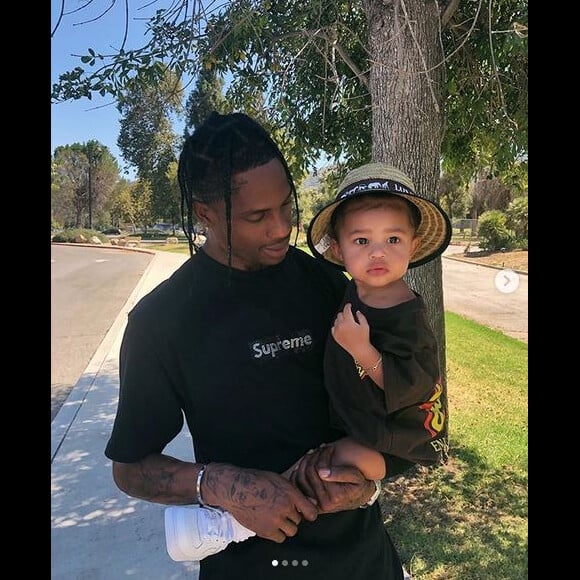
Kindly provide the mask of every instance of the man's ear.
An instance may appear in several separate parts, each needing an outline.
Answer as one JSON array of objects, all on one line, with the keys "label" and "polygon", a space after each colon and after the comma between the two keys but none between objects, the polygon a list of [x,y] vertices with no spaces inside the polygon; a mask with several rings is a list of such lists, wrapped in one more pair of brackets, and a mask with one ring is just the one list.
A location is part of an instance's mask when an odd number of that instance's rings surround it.
[{"label": "man's ear", "polygon": [[193,212],[197,219],[201,224],[206,227],[210,226],[213,221],[213,213],[212,209],[209,205],[202,202],[197,201],[193,201],[192,206]]}]

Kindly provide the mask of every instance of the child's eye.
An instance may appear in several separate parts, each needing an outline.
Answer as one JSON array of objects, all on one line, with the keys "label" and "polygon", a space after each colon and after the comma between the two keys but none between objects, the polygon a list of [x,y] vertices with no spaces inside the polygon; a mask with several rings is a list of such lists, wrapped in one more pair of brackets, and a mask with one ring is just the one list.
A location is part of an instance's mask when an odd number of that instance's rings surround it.
[{"label": "child's eye", "polygon": [[354,240],[354,244],[360,245],[364,245],[368,244],[368,240],[365,238],[357,238]]},{"label": "child's eye", "polygon": [[387,240],[389,244],[395,244],[399,243],[400,239],[400,238],[396,236],[393,236],[389,237],[388,240]]}]

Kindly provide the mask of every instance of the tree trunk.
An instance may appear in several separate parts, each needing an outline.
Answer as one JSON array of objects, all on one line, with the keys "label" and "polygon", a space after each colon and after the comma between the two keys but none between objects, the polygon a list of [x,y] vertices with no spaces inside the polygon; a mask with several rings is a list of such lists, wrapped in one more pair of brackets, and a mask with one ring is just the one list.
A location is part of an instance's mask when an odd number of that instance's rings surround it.
[{"label": "tree trunk", "polygon": [[[430,0],[368,0],[364,3],[369,32],[369,85],[372,107],[372,160],[392,164],[406,173],[414,183],[417,194],[436,201],[440,169],[440,156],[443,126],[442,101],[444,74],[443,55],[440,37],[440,22],[437,4]],[[442,381],[446,383],[445,331],[441,257],[431,262],[409,271],[407,278],[410,285],[424,298],[439,347]]]}]

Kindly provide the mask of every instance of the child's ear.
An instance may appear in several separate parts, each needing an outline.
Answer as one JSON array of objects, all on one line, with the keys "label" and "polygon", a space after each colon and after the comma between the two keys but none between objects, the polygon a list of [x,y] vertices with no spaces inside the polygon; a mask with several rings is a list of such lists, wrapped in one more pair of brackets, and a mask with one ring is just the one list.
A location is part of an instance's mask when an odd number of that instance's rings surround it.
[{"label": "child's ear", "polygon": [[337,260],[341,262],[343,262],[342,252],[341,251],[340,246],[337,241],[333,238],[330,238],[330,250],[332,254],[333,257]]},{"label": "child's ear", "polygon": [[411,257],[414,256],[414,255],[420,246],[421,244],[421,238],[417,236],[413,238],[411,245]]}]

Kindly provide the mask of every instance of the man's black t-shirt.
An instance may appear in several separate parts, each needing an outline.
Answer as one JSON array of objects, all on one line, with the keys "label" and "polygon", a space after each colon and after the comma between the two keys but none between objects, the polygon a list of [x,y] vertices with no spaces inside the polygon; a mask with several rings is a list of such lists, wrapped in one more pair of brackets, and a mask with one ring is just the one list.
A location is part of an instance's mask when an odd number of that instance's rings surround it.
[{"label": "man's black t-shirt", "polygon": [[[113,430],[104,454],[111,460],[132,463],[152,453],[160,452],[181,431],[184,413],[194,443],[197,462],[223,462],[281,473],[309,449],[344,435],[330,424],[328,397],[324,387],[322,361],[327,335],[348,281],[342,273],[292,247],[281,264],[253,272],[234,270],[217,263],[200,250],[168,279],[140,301],[130,313],[121,348],[119,404]],[[402,579],[401,564],[382,523],[379,506],[319,516],[316,522],[301,522],[297,535],[281,544],[255,537],[235,545],[200,562],[200,580],[235,580],[279,578],[353,580]]]}]

